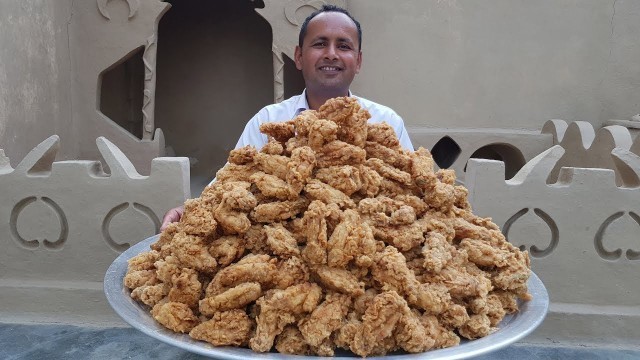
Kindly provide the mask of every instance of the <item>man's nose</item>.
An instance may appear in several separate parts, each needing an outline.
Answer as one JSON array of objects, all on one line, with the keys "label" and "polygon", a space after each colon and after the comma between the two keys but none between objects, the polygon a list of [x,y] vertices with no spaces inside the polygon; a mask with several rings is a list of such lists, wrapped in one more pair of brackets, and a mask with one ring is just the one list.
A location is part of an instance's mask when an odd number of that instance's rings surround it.
[{"label": "man's nose", "polygon": [[330,60],[334,60],[337,59],[337,49],[335,45],[330,45],[325,48],[326,49],[325,53],[325,57]]}]

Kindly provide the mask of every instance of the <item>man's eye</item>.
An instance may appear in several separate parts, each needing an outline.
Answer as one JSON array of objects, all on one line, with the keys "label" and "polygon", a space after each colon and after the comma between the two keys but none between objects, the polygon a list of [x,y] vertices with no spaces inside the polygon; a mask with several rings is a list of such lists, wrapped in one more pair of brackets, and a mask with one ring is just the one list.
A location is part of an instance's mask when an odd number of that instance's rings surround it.
[{"label": "man's eye", "polygon": [[338,46],[340,47],[338,48],[345,50],[349,50],[352,48],[349,45],[343,44]]},{"label": "man's eye", "polygon": [[313,43],[312,46],[315,47],[321,47],[325,46],[325,43],[323,42],[316,42],[318,43]]}]

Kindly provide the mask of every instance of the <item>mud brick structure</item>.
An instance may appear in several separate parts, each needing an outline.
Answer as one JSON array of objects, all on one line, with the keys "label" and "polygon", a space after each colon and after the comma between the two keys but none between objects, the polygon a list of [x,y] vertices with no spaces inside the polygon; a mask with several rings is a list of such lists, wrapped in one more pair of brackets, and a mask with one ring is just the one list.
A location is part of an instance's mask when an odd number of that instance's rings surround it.
[{"label": "mud brick structure", "polygon": [[58,136],[51,136],[36,147],[14,169],[0,149],[0,221],[0,304],[0,317],[5,321],[21,317],[41,321],[64,321],[89,322],[111,318],[113,314],[107,304],[102,291],[102,280],[109,265],[119,254],[130,246],[158,232],[162,215],[177,203],[183,203],[189,194],[188,158],[156,158],[151,161],[149,177],[140,175],[130,161],[114,144],[102,137],[96,139],[97,147],[109,168],[109,173],[104,172],[99,161],[54,161],[60,142]]},{"label": "mud brick structure", "polygon": [[551,121],[544,126],[559,143],[531,160],[510,181],[504,178],[505,164],[497,161],[476,159],[470,160],[467,171],[467,183],[470,193],[469,197],[475,213],[493,218],[510,242],[530,252],[532,270],[541,277],[549,292],[551,301],[550,314],[534,336],[541,338],[559,338],[578,341],[587,338],[598,338],[610,344],[633,344],[640,335],[640,317],[638,277],[640,270],[640,239],[638,232],[640,223],[640,156],[630,151],[630,135],[624,127],[609,126],[596,131],[587,123],[567,123],[563,121]]}]

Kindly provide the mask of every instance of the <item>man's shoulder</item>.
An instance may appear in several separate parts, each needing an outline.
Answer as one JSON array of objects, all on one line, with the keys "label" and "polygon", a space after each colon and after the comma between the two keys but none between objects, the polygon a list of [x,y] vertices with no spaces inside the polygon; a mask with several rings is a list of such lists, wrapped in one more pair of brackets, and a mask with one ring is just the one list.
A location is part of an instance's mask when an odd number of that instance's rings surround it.
[{"label": "man's shoulder", "polygon": [[375,122],[376,121],[392,121],[396,120],[403,121],[400,117],[396,112],[396,111],[389,107],[356,95],[354,95],[362,107],[366,109],[372,116],[371,120]]},{"label": "man's shoulder", "polygon": [[[281,114],[286,114],[291,112],[295,112],[298,103],[302,95],[296,95],[280,102],[268,105],[262,108],[259,113],[263,113],[271,117]],[[277,121],[277,119],[270,119],[267,121]]]}]

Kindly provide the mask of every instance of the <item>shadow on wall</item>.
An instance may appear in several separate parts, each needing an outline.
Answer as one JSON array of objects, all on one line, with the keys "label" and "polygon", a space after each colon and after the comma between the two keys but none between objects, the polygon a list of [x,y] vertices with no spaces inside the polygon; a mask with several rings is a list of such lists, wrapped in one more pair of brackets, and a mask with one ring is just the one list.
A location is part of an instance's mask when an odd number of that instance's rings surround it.
[{"label": "shadow on wall", "polygon": [[[192,177],[211,178],[225,162],[229,152],[234,146],[247,121],[264,106],[273,103],[274,93],[272,42],[272,31],[268,22],[255,12],[255,8],[264,6],[261,1],[218,0],[220,1],[192,0],[188,1],[169,1],[172,6],[159,22],[155,114],[155,125],[164,131],[168,155],[190,157]],[[142,49],[138,49],[103,74],[100,86],[100,110],[136,137],[141,138],[144,67],[142,60]],[[301,75],[291,59],[285,58],[285,98],[299,93],[304,87]]]}]

